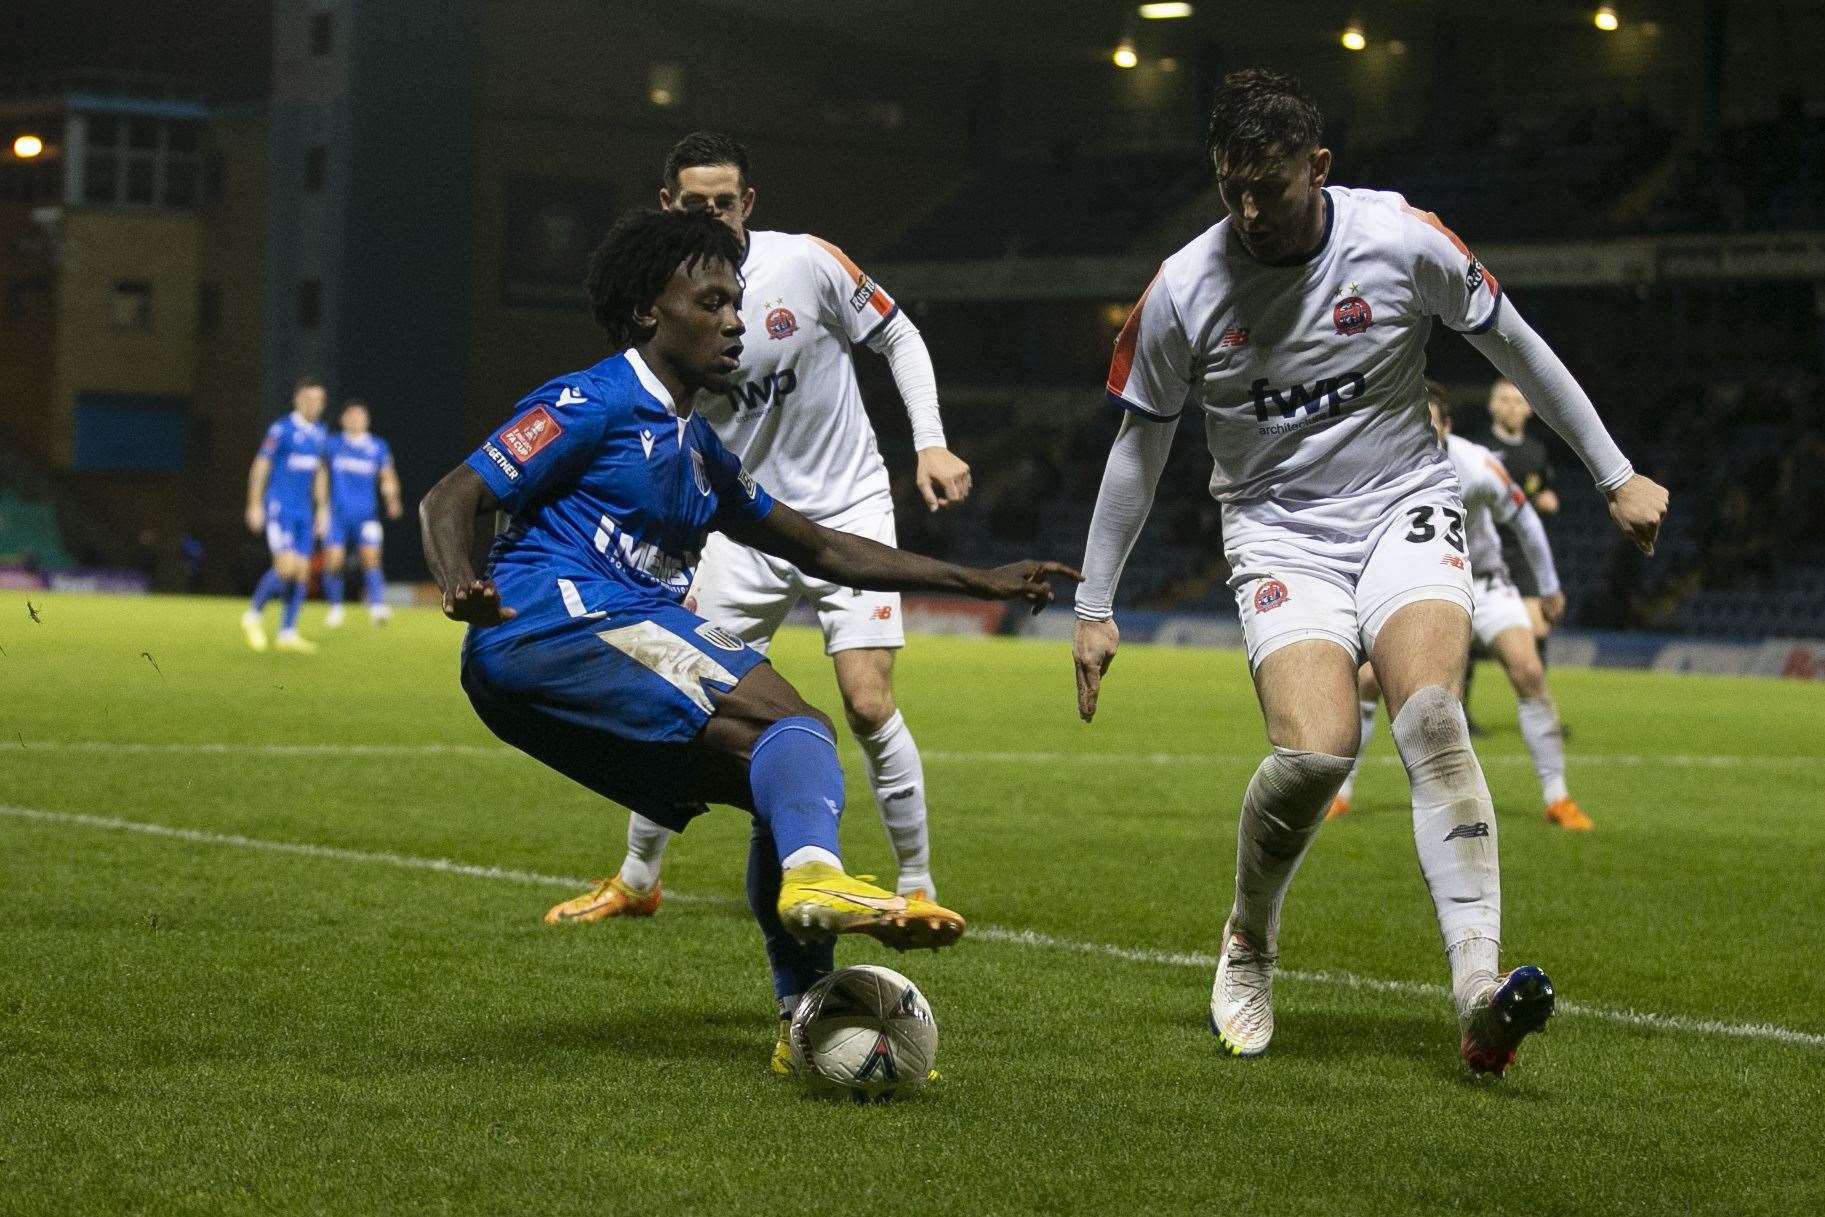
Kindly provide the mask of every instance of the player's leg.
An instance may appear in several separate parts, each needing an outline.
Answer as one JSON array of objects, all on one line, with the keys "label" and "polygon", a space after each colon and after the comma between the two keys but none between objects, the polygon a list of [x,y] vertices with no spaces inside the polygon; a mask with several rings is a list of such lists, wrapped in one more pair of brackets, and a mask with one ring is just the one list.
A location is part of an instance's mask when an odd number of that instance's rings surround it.
[{"label": "player's leg", "polygon": [[[314,652],[316,646],[298,635],[296,623],[308,585],[310,548],[312,543],[311,522],[308,517],[280,517],[268,524],[269,545],[273,546],[273,569],[279,580],[278,594],[282,597],[280,627],[273,643],[275,649],[300,653]],[[254,613],[251,624],[259,626],[258,616]],[[243,627],[247,629],[250,620],[244,616]],[[254,642],[249,629],[249,642]]]},{"label": "player's leg", "polygon": [[1273,1034],[1272,977],[1278,954],[1277,933],[1284,896],[1323,819],[1325,811],[1352,764],[1358,740],[1355,623],[1351,593],[1335,581],[1281,570],[1270,577],[1273,556],[1240,551],[1231,555],[1248,653],[1272,751],[1256,769],[1244,792],[1239,823],[1234,899],[1225,927],[1209,1005],[1210,1027],[1225,1049],[1236,1056],[1254,1056],[1265,1052]]},{"label": "player's leg", "polygon": [[359,558],[363,573],[364,600],[372,624],[384,625],[390,618],[390,609],[385,600],[385,587],[382,562],[383,527],[378,519],[371,519],[361,523],[359,530]]},{"label": "player's leg", "polygon": [[1359,743],[1352,768],[1332,801],[1326,819],[1335,819],[1347,814],[1352,804],[1354,786],[1359,775],[1373,735],[1381,692],[1371,663],[1364,662],[1358,672],[1360,729]]},{"label": "player's leg", "polygon": [[784,1032],[804,993],[823,976],[834,970],[834,938],[824,938],[805,943],[791,936],[780,919],[778,903],[783,877],[777,845],[768,829],[757,819],[751,832],[746,877],[746,893],[751,913],[761,928],[769,962],[780,1029],[769,1068],[781,1076],[792,1073],[789,1048]]},{"label": "player's leg", "polygon": [[[707,539],[688,600],[699,617],[710,621],[763,654],[794,602],[786,579],[764,556],[715,532]],[[630,814],[626,837],[628,850],[612,881],[597,887],[602,899],[591,902],[589,894],[553,907],[546,921],[574,920],[597,921],[623,915],[650,916],[660,906],[663,856],[674,834],[663,825],[637,812]]]},{"label": "player's leg", "polygon": [[1546,686],[1545,673],[1533,631],[1518,622],[1495,637],[1492,649],[1503,666],[1517,697],[1519,726],[1541,784],[1545,819],[1571,831],[1589,831],[1594,824],[1569,794],[1565,774],[1565,755],[1557,709]]},{"label": "player's leg", "polygon": [[323,549],[323,564],[321,578],[325,601],[328,606],[324,622],[325,628],[338,628],[344,621],[345,577],[347,550],[342,542],[343,527],[340,521],[333,521]]},{"label": "player's leg", "polygon": [[895,651],[884,647],[857,647],[835,652],[832,657],[847,720],[859,746],[877,809],[894,850],[898,868],[896,890],[903,893],[918,891],[935,899],[936,889],[931,874],[929,836],[923,767],[918,747],[895,702],[892,679]]},{"label": "player's leg", "polygon": [[838,831],[844,800],[844,787],[830,719],[810,706],[770,665],[762,664],[749,671],[717,704],[696,743],[702,749],[746,761],[752,809],[774,840],[783,877],[777,904],[781,921],[796,938],[810,940],[838,933],[861,932],[901,949],[948,945],[962,934],[965,922],[956,914],[920,897],[895,895],[851,877],[843,871]]}]

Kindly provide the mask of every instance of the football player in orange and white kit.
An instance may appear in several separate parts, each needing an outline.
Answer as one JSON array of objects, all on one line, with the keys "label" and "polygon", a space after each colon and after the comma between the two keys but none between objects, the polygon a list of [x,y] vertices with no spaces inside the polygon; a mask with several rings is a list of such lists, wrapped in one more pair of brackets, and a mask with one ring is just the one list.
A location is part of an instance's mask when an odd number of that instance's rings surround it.
[{"label": "football player in orange and white kit", "polygon": [[1386,192],[1326,186],[1331,167],[1317,109],[1289,76],[1252,69],[1226,76],[1212,107],[1208,147],[1228,216],[1166,260],[1119,335],[1107,390],[1127,413],[1109,457],[1087,544],[1074,647],[1081,715],[1088,721],[1119,639],[1113,612],[1120,570],[1144,522],[1181,413],[1202,412],[1249,660],[1272,748],[1243,793],[1234,902],[1224,930],[1209,1009],[1210,1027],[1230,1054],[1261,1055],[1273,1036],[1272,983],[1282,898],[1355,754],[1358,738],[1357,666],[1366,656],[1379,676],[1411,785],[1415,841],[1446,949],[1460,1028],[1460,1054],[1474,1071],[1502,1072],[1523,1037],[1550,1017],[1554,992],[1540,968],[1500,969],[1500,897],[1495,818],[1458,697],[1474,606],[1459,484],[1427,420],[1423,349],[1435,319],[1458,331],[1519,387],[1590,469],[1622,531],[1648,550],[1668,502],[1664,489],[1634,471],[1563,364],[1505,301],[1497,281],[1435,217]]},{"label": "football player in orange and white kit", "polygon": [[[729,225],[744,242],[742,318],[750,337],[728,393],[701,397],[697,408],[745,468],[778,499],[823,526],[893,545],[896,539],[890,482],[856,379],[853,350],[864,345],[885,356],[912,423],[918,487],[930,511],[961,503],[971,490],[970,469],[945,446],[932,361],[920,333],[889,296],[837,247],[814,236],[749,229],[755,197],[744,146],[724,135],[698,132],[680,141],[667,156],[659,199],[662,208],[709,211]],[[809,577],[783,561],[714,533],[706,544],[692,591],[698,613],[763,652],[793,606],[802,599],[815,606],[851,729],[898,862],[897,892],[933,895],[922,761],[896,703],[892,680],[895,651],[904,645],[900,594],[847,588]],[[630,819],[627,855],[615,877],[549,911],[547,922],[594,921],[617,915],[649,915],[659,907],[661,858],[672,832],[635,813]]]},{"label": "football player in orange and white kit", "polygon": [[[1452,433],[1450,409],[1440,388],[1428,382],[1430,418],[1453,465],[1468,516],[1466,527],[1473,578],[1472,632],[1478,644],[1498,658],[1517,697],[1519,726],[1541,784],[1545,819],[1570,831],[1589,831],[1594,824],[1570,795],[1566,780],[1563,736],[1557,710],[1546,684],[1546,676],[1529,611],[1504,556],[1503,535],[1513,539],[1548,623],[1558,621],[1566,606],[1544,526],[1527,496],[1491,450]],[[1380,691],[1371,664],[1361,670],[1361,739],[1354,767],[1332,802],[1327,819],[1348,813],[1354,788],[1373,730]]]}]

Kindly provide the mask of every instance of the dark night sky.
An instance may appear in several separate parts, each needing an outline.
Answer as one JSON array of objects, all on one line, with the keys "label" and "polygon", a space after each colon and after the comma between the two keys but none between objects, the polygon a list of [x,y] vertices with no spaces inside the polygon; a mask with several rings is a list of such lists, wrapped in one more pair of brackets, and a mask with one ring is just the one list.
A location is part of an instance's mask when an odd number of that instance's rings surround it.
[{"label": "dark night sky", "polygon": [[263,97],[270,72],[271,0],[13,0],[0,3],[0,92],[12,92],[10,79],[76,68],[107,68],[175,74],[197,80],[210,100],[225,101]]}]

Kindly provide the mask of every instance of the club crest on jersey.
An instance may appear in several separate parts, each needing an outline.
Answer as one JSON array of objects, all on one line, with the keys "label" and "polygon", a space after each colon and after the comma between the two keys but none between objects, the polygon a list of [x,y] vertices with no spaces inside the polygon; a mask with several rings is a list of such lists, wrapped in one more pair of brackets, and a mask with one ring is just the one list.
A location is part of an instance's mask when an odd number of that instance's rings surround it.
[{"label": "club crest on jersey", "polygon": [[730,651],[741,651],[744,645],[740,640],[721,627],[709,622],[705,622],[696,628],[696,633],[707,642],[720,649]]},{"label": "club crest on jersey", "polygon": [[501,432],[499,438],[509,451],[523,464],[563,433],[561,428],[543,405],[538,405]]},{"label": "club crest on jersey", "polygon": [[1356,335],[1365,332],[1373,322],[1372,311],[1367,301],[1359,295],[1353,295],[1337,303],[1333,310],[1333,322],[1337,332],[1344,335]]},{"label": "club crest on jersey", "polygon": [[1263,613],[1279,607],[1288,601],[1290,594],[1285,584],[1278,580],[1268,579],[1258,585],[1253,601],[1256,613]]},{"label": "club crest on jersey", "polygon": [[764,327],[770,340],[781,340],[791,337],[797,332],[798,324],[794,313],[782,304],[769,310],[765,315]]}]

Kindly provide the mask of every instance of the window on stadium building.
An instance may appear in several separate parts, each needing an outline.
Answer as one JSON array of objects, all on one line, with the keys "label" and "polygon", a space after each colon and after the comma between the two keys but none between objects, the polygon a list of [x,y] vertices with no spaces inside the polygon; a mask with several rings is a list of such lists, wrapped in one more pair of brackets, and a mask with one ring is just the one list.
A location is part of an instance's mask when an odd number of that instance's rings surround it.
[{"label": "window on stadium building", "polygon": [[41,273],[14,278],[7,283],[5,318],[10,322],[28,323],[45,321],[51,319],[51,283],[48,275]]},{"label": "window on stadium building", "polygon": [[84,115],[84,145],[81,199],[88,204],[186,208],[197,205],[202,199],[204,162],[201,125],[197,120],[99,114]]},{"label": "window on stadium building", "polygon": [[111,328],[120,332],[150,333],[153,328],[153,285],[148,280],[115,280],[107,300],[107,318]]}]

